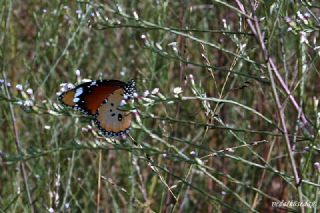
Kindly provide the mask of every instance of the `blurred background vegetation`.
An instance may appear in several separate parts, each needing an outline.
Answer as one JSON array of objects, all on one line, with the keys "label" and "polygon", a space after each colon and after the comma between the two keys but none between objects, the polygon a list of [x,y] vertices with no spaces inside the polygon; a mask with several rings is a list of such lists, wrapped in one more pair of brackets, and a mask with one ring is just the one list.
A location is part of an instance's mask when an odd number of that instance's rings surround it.
[{"label": "blurred background vegetation", "polygon": [[[318,1],[298,1],[286,0],[257,1],[187,0],[171,1],[159,0],[137,1],[133,0],[101,1],[42,1],[32,0],[22,1],[0,0],[0,63],[1,67],[0,116],[0,212],[250,212],[317,212],[319,204],[320,169],[319,158],[319,96],[320,92],[319,51],[320,5]],[[120,140],[101,137],[90,119],[60,106],[56,95],[62,83],[80,84],[83,79],[116,79],[124,81],[135,79],[139,96],[133,105],[135,117],[129,137]],[[309,207],[287,206],[280,208],[272,207],[272,201],[297,201],[315,205]]]}]

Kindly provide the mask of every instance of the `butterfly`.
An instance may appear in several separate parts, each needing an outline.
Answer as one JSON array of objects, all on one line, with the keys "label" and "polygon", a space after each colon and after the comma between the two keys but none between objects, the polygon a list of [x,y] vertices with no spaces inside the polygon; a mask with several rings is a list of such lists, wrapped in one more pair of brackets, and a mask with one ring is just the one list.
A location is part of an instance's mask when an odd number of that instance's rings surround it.
[{"label": "butterfly", "polygon": [[67,90],[60,94],[58,98],[63,105],[72,108],[85,114],[85,115],[92,116],[95,123],[104,136],[111,137],[121,136],[122,135],[128,133],[132,119],[131,111],[119,109],[121,105],[122,100],[134,98],[135,88],[135,81],[133,80],[126,83],[118,80],[97,80],[80,84],[73,88]]}]

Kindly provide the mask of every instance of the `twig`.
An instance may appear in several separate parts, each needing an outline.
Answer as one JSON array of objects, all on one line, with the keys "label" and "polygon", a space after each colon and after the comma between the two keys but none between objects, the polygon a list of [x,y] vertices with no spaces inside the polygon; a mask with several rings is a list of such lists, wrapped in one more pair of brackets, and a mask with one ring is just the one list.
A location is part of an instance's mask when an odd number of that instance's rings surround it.
[{"label": "twig", "polygon": [[[247,22],[250,28],[258,42],[263,52],[264,57],[266,62],[268,66],[268,70],[272,72],[275,76],[277,80],[280,84],[285,93],[287,94],[294,107],[297,111],[297,112],[301,112],[301,114],[300,118],[303,124],[303,126],[311,135],[313,129],[303,112],[303,111],[297,102],[281,76],[279,72],[277,67],[270,56],[268,51],[265,45],[263,37],[259,26],[259,22],[255,16],[254,22],[253,24],[252,19],[247,19]],[[239,8],[242,12],[246,12],[242,3],[238,0],[236,0],[236,4],[237,3]]]},{"label": "twig", "polygon": [[[19,154],[19,155],[23,156],[24,155],[20,141],[18,129],[16,122],[16,118],[14,113],[12,103],[9,103],[9,106],[10,112],[13,128],[15,138],[15,142],[16,148]],[[28,199],[29,204],[31,209],[31,212],[34,213],[35,211],[33,205],[29,187],[28,182],[28,177],[26,173],[25,164],[22,160],[20,163],[20,167],[22,174],[25,187]],[[6,92],[9,99],[10,99],[10,95],[8,90],[6,88],[5,91]],[[3,71],[3,76],[6,83],[6,79],[5,74]]]},{"label": "twig", "polygon": [[96,212],[99,213],[100,211],[100,199],[101,195],[100,197],[101,185],[101,173],[102,157],[102,152],[103,151],[99,150],[99,155],[98,170],[98,181],[97,185],[98,183],[97,190],[97,201]]},{"label": "twig", "polygon": [[[19,136],[18,128],[16,122],[16,118],[13,109],[12,103],[9,102],[9,105],[10,113],[12,121],[16,148],[18,153],[22,156],[24,155],[20,141]],[[32,200],[28,183],[28,178],[25,167],[25,163],[24,162],[20,162],[20,167],[26,191],[28,200],[30,207],[31,212],[34,213],[35,211]],[[9,1],[10,2],[8,6],[7,17],[5,21],[4,20],[4,25],[3,29],[4,29],[2,48],[2,53],[7,52],[7,33],[6,35],[8,24],[10,23],[10,19],[12,11],[12,3],[13,2]],[[3,78],[6,84],[7,80],[5,72],[6,65],[5,58],[4,58],[6,54],[2,55],[2,56],[0,60],[1,62],[1,67]],[[11,99],[10,94],[6,86],[4,89],[6,95],[8,99]]]},{"label": "twig", "polygon": [[[301,187],[299,184],[301,183],[301,179],[299,176],[296,163],[294,157],[291,147],[288,132],[286,125],[286,121],[284,111],[284,109],[281,104],[279,96],[277,91],[275,82],[274,75],[290,99],[299,114],[301,113],[301,119],[305,128],[308,122],[300,107],[293,96],[285,83],[282,78],[276,66],[271,58],[267,49],[265,45],[264,40],[262,35],[257,17],[254,14],[254,22],[247,18],[247,22],[251,30],[254,34],[262,50],[264,58],[267,64],[268,71],[271,83],[272,89],[280,119],[286,143],[286,146],[288,153],[294,176],[295,182],[298,190],[300,202],[303,202],[302,195]],[[242,3],[238,0],[236,0],[237,5],[243,13],[246,13]],[[304,212],[304,207],[301,206],[301,211]]]}]

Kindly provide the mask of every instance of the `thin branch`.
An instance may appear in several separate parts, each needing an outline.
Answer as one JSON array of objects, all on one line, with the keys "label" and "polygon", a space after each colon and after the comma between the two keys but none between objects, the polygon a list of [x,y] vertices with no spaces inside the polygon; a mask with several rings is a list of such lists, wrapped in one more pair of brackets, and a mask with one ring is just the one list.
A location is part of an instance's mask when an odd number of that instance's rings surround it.
[{"label": "thin branch", "polygon": [[[301,179],[299,176],[296,163],[294,157],[291,147],[288,131],[286,124],[286,121],[284,112],[284,108],[282,107],[274,78],[274,75],[290,99],[299,114],[301,113],[301,119],[305,127],[308,123],[306,118],[302,112],[302,110],[298,104],[285,83],[282,78],[276,66],[270,56],[267,48],[266,48],[257,17],[254,14],[254,21],[247,19],[247,22],[255,36],[262,50],[264,58],[267,64],[268,71],[271,83],[272,89],[280,119],[286,143],[286,146],[292,168],[296,185],[298,190],[300,203],[303,201],[302,197],[301,184],[300,186]],[[238,0],[235,1],[242,12],[246,13],[242,3]],[[304,207],[301,206],[301,211],[304,212]],[[252,11],[254,12],[254,8]]]},{"label": "thin branch", "polygon": [[[16,148],[18,153],[23,156],[23,152],[19,137],[18,127],[17,126],[16,119],[13,108],[12,103],[9,102],[9,106],[10,112],[13,128]],[[1,52],[4,53],[8,51],[7,48],[7,36],[6,32],[8,32],[7,28],[9,28],[9,25],[12,12],[12,3],[10,0],[7,6],[8,6],[7,16],[3,23],[4,25],[3,29],[4,29],[3,39],[1,47],[2,48]],[[32,200],[28,183],[28,178],[25,167],[25,162],[21,161],[20,163],[20,167],[25,188],[27,194],[28,202],[29,203],[31,212],[34,213],[35,211]],[[5,72],[6,68],[6,64],[5,55],[7,54],[1,54],[1,57],[2,56],[0,60],[1,64],[1,69],[3,77],[5,84],[7,84],[6,76]],[[8,99],[11,99],[10,94],[7,87],[4,87],[4,91]]]},{"label": "thin branch", "polygon": [[[13,108],[12,103],[9,103],[9,106],[10,112],[13,128],[14,133],[15,141],[16,148],[18,153],[22,156],[24,155],[20,140],[18,128],[16,123],[16,119]],[[28,178],[25,167],[25,162],[21,161],[20,163],[20,167],[22,174],[23,179],[27,195],[29,204],[31,209],[31,212],[33,213],[35,212],[34,209],[32,200],[28,183]],[[8,90],[6,88],[5,91],[6,92],[9,99],[10,99],[10,95]],[[4,72],[2,73],[6,83],[6,79],[5,74]]]},{"label": "thin branch", "polygon": [[[297,102],[283,79],[277,67],[270,56],[268,51],[265,45],[263,37],[259,28],[259,32],[256,27],[260,27],[259,26],[259,22],[256,17],[254,24],[251,19],[246,19],[251,31],[252,31],[260,46],[263,52],[264,57],[266,62],[268,66],[268,70],[271,69],[280,85],[284,91],[288,96],[294,107],[297,111],[298,113],[301,112],[301,114],[300,118],[303,124],[304,129],[312,135],[313,133],[313,129],[309,122],[304,114],[302,109]],[[246,12],[242,3],[238,0],[236,0],[236,4],[237,3],[240,10],[244,13],[246,13]]]}]

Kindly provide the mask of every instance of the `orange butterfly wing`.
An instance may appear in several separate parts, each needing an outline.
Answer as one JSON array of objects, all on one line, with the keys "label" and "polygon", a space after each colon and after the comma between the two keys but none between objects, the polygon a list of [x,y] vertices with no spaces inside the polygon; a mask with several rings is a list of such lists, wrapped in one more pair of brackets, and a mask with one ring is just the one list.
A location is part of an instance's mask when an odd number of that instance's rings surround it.
[{"label": "orange butterfly wing", "polygon": [[116,80],[102,80],[98,81],[87,82],[79,85],[63,93],[59,96],[59,100],[65,105],[88,115],[94,116],[94,121],[102,133],[106,136],[118,136],[128,132],[131,124],[132,116],[129,111],[123,111],[119,109],[121,101],[122,101],[126,95],[128,98],[132,98],[135,91],[135,82],[132,80],[127,83]]},{"label": "orange butterfly wing", "polygon": [[120,104],[123,98],[124,89],[118,89],[118,90],[114,91],[98,109],[97,112],[95,119],[95,122],[98,127],[104,135],[109,136],[117,136],[128,132],[129,127],[130,128],[132,117],[131,113],[128,111],[124,111],[119,109]]},{"label": "orange butterfly wing", "polygon": [[66,106],[71,107],[76,110],[80,111],[88,115],[95,115],[98,108],[109,95],[114,91],[118,89],[123,88],[126,84],[123,82],[115,80],[103,80],[97,81],[88,82],[78,85],[78,86],[63,93],[59,96],[59,100]]}]

